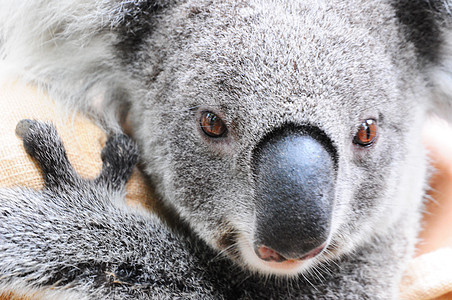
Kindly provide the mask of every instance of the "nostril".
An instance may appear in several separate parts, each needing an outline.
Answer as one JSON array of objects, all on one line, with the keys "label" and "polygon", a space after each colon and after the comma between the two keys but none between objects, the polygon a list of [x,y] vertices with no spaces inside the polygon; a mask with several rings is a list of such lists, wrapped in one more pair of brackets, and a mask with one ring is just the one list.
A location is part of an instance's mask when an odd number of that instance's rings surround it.
[{"label": "nostril", "polygon": [[325,248],[326,244],[322,244],[321,246],[314,249],[308,253],[304,255],[299,259],[301,260],[305,260],[310,259],[316,256],[321,253],[324,248]]},{"label": "nostril", "polygon": [[269,262],[276,262],[278,263],[283,262],[289,260],[293,260],[302,261],[311,259],[315,257],[321,253],[324,249],[326,247],[326,243],[325,243],[320,246],[312,250],[300,257],[296,258],[287,258],[280,254],[276,251],[268,247],[264,246],[255,247],[255,252],[258,257],[263,260]]},{"label": "nostril", "polygon": [[286,260],[285,258],[275,251],[265,246],[261,246],[254,249],[258,257],[263,260],[265,261],[278,262],[282,262]]}]

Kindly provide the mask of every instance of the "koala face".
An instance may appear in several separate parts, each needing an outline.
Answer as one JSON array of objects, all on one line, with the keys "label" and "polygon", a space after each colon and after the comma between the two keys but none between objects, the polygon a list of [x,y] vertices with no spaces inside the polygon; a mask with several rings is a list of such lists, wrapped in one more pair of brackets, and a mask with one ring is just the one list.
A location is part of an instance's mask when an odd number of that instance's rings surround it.
[{"label": "koala face", "polygon": [[[136,139],[140,145],[145,168],[165,202],[177,212],[200,237],[247,269],[269,274],[295,275],[325,261],[351,251],[385,230],[410,210],[408,200],[415,208],[419,203],[417,187],[411,194],[402,189],[403,181],[417,182],[423,166],[416,166],[418,135],[423,108],[415,99],[423,96],[422,80],[411,72],[415,67],[413,50],[405,49],[394,20],[387,17],[391,8],[380,3],[321,4],[317,1],[259,1],[203,3],[189,1],[171,9],[161,17],[155,30],[134,58],[133,73],[147,82],[136,90],[141,96],[132,103],[131,114]],[[365,11],[369,18],[361,19]]]}]

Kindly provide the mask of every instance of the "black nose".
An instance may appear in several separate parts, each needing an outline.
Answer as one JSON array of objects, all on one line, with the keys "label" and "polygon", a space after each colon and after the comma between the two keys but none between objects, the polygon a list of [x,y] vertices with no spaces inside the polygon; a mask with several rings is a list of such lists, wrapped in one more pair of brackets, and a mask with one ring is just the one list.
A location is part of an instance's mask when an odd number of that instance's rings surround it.
[{"label": "black nose", "polygon": [[256,249],[270,249],[276,252],[274,262],[283,259],[303,259],[323,248],[329,235],[334,198],[335,173],[334,149],[326,136],[318,130],[304,128],[295,130],[281,130],[266,138],[256,149],[254,156],[254,160],[256,187],[256,225],[254,245]]}]

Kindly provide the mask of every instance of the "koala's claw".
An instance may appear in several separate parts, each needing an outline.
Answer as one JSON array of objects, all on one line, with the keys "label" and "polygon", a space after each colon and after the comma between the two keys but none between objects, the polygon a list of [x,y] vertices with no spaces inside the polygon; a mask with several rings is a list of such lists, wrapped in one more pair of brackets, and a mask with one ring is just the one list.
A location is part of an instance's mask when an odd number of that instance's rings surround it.
[{"label": "koala's claw", "polygon": [[98,183],[103,183],[115,187],[122,187],[131,175],[132,171],[138,160],[138,150],[136,144],[127,135],[121,134],[117,134],[110,137],[102,151],[101,156],[103,163],[102,171],[97,180]]},{"label": "koala's claw", "polygon": [[106,144],[102,151],[101,156],[103,163],[112,163],[120,165],[136,165],[138,158],[138,150],[136,144],[127,135],[121,134],[117,134],[112,136],[108,139]]},{"label": "koala's claw", "polygon": [[68,159],[62,141],[58,135],[55,127],[51,124],[34,120],[24,119],[19,122],[16,127],[16,134],[23,139],[23,144],[25,149],[29,155],[38,161],[44,174],[45,187],[49,188],[61,187],[59,186],[70,184],[74,185],[79,178]]},{"label": "koala's claw", "polygon": [[27,133],[30,127],[35,121],[33,121],[29,119],[24,119],[20,121],[19,122],[16,126],[15,132],[17,136],[18,136],[23,139]]}]

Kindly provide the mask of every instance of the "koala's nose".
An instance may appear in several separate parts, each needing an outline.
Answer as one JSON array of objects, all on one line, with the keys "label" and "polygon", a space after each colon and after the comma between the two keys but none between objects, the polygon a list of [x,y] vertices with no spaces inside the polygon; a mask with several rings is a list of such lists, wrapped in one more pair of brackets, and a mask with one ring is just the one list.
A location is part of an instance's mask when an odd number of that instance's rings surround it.
[{"label": "koala's nose", "polygon": [[261,259],[278,262],[287,259],[303,259],[310,258],[318,254],[324,246],[329,236],[334,199],[334,189],[336,174],[335,168],[334,149],[328,138],[318,130],[299,130],[280,131],[269,136],[256,148],[254,155],[254,172],[256,184],[256,227],[254,241],[256,252]]}]

